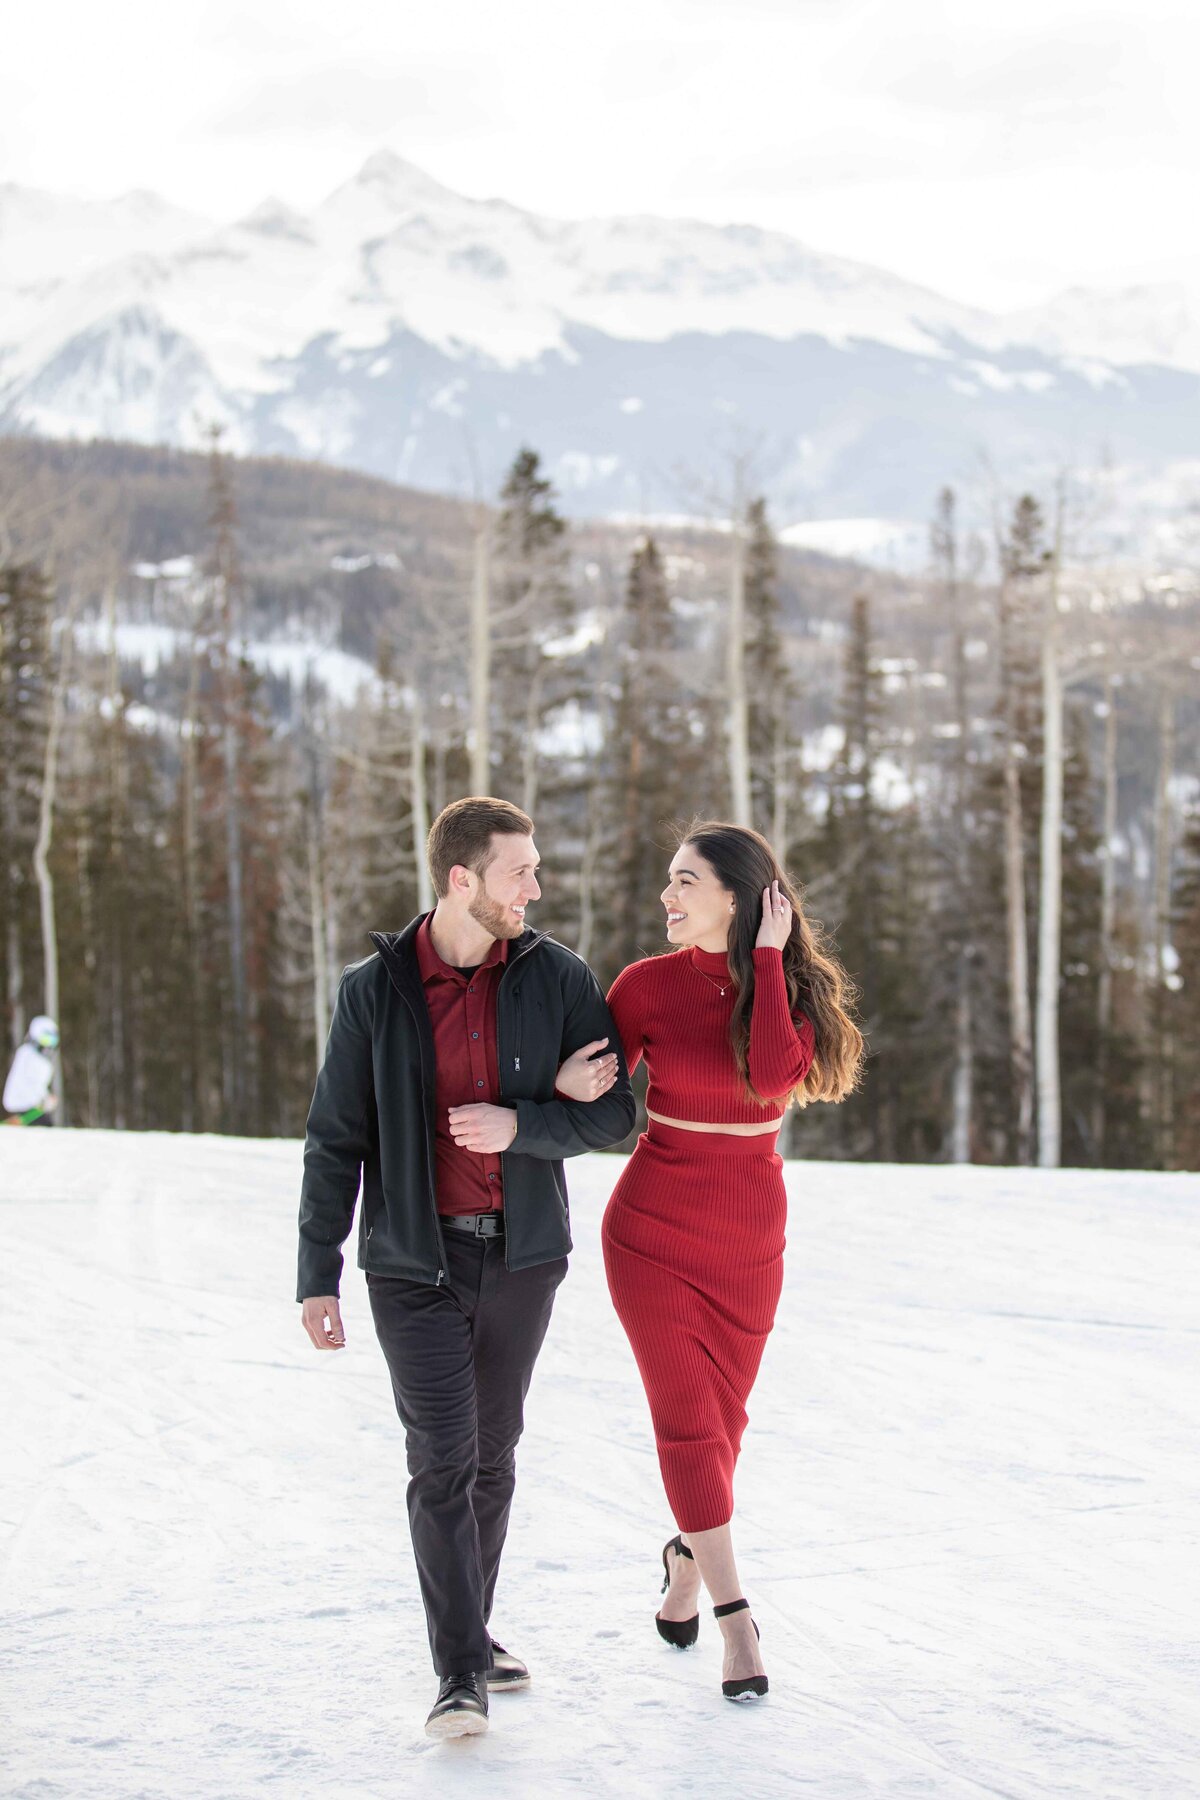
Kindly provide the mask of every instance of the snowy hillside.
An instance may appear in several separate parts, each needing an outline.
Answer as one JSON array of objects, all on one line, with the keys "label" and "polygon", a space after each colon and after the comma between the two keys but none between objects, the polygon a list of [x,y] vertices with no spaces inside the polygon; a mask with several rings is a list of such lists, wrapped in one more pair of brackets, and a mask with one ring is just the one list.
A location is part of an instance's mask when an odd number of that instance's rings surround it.
[{"label": "snowy hillside", "polygon": [[669,1529],[636,1371],[604,1292],[597,1228],[618,1163],[589,1157],[572,1169],[577,1251],[533,1388],[496,1628],[534,1669],[530,1692],[497,1697],[487,1739],[440,1747],[420,1735],[433,1690],[403,1520],[403,1446],[357,1272],[346,1279],[347,1351],[322,1358],[305,1346],[291,1294],[300,1146],[289,1142],[7,1131],[0,1143],[0,1195],[9,1282],[8,1429],[0,1502],[5,1538],[3,1791],[30,1800],[291,1797],[556,1796],[974,1800],[1182,1800],[1197,1789],[1195,1445],[1200,1395],[1194,1288],[1200,1202],[1197,1177],[791,1164],[787,1286],[752,1408],[739,1482],[739,1540],[773,1691],[754,1713],[721,1701],[716,1628],[706,1619],[697,1652],[680,1657],[654,1635],[657,1552]]},{"label": "snowy hillside", "polygon": [[1104,448],[1149,478],[1193,455],[1200,365],[1200,310],[1182,288],[1067,294],[1045,308],[1007,317],[984,313],[868,266],[820,254],[775,231],[646,217],[565,221],[454,193],[390,152],[379,153],[307,215],[271,199],[228,226],[195,219],[144,193],[88,205],[11,187],[0,190],[0,429],[197,444],[206,420],[224,419],[239,449],[311,456],[429,487],[462,492],[472,462],[497,475],[522,438],[534,438],[575,511],[678,508],[668,471],[742,429],[762,439],[776,503],[796,519],[924,519],[931,495],[987,447],[995,458],[1087,464]]}]

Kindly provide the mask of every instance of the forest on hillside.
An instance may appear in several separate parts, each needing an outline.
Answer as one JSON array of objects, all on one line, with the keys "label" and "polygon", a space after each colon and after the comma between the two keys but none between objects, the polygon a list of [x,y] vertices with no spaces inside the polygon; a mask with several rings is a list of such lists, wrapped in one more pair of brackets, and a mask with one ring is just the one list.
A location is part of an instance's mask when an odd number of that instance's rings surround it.
[{"label": "forest on hillside", "polygon": [[300,1133],[341,967],[369,952],[368,928],[395,928],[432,902],[420,847],[444,802],[478,790],[510,797],[535,817],[545,879],[535,922],[587,956],[602,980],[664,943],[658,900],[678,825],[697,814],[743,819],[771,837],[853,976],[870,1053],[859,1093],[788,1116],[790,1154],[851,1159],[1196,1167],[1200,1153],[1200,565],[1167,568],[1091,549],[1096,491],[1066,476],[1049,492],[997,492],[988,533],[966,532],[954,490],[931,494],[928,570],[906,579],[788,549],[741,463],[711,521],[567,523],[534,448],[520,452],[497,495],[469,504],[310,464],[228,457],[216,436],[207,456],[122,445],[0,439],[0,967],[9,1047],[41,1010],[61,1019],[64,1115],[71,1124],[279,1135]]}]

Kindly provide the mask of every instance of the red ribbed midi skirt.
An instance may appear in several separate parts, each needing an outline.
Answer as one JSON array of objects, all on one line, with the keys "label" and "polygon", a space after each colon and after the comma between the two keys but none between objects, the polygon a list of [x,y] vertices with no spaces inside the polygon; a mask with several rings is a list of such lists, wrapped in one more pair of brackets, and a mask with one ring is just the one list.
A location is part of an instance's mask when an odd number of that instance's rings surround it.
[{"label": "red ribbed midi skirt", "polygon": [[746,1405],[774,1319],[782,1286],[787,1197],[774,1134],[750,1136],[680,1130],[651,1121],[629,1160],[604,1213],[602,1241],[610,1293],[633,1350],[648,1398],[664,1485],[676,1523],[684,1531],[713,1529],[731,1519],[733,1474],[747,1420]]}]

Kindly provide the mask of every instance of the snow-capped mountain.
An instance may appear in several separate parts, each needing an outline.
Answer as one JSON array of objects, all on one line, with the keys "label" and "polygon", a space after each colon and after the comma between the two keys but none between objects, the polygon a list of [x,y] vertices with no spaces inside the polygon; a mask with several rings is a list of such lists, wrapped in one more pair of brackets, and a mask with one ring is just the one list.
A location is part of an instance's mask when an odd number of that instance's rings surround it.
[{"label": "snow-capped mountain", "polygon": [[646,217],[564,221],[457,195],[389,151],[379,153],[307,215],[271,199],[229,226],[197,218],[142,192],[102,206],[9,187],[0,189],[0,428],[60,435],[105,435],[196,444],[207,421],[222,419],[239,449],[317,457],[430,487],[462,490],[476,466],[491,480],[523,439],[540,448],[570,506],[591,512],[679,504],[678,467],[699,468],[737,437],[760,445],[766,482],[792,517],[924,518],[933,491],[988,453],[1028,469],[1109,456],[1156,477],[1196,451],[1195,408],[1200,392],[1200,311],[1182,288],[1107,295],[1073,291],[1045,308],[1007,317],[984,313],[865,265],[817,254],[779,232]]}]

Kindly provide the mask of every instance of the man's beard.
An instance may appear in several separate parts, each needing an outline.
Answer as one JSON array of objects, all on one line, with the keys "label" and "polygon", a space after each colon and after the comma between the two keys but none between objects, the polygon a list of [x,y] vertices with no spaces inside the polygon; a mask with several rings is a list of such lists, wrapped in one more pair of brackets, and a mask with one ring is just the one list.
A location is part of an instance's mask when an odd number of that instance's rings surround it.
[{"label": "man's beard", "polygon": [[510,940],[519,937],[525,928],[524,922],[503,905],[493,899],[481,888],[468,907],[469,916],[495,939]]}]

